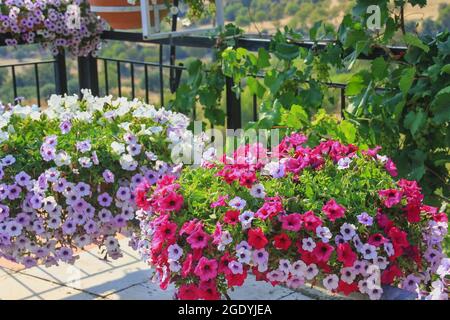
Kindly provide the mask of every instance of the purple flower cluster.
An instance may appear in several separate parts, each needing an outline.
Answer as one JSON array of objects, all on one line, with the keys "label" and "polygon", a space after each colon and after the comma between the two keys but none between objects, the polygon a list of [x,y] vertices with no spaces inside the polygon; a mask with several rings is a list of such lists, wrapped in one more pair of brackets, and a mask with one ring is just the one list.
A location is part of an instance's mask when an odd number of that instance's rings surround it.
[{"label": "purple flower cluster", "polygon": [[62,49],[66,49],[72,54],[76,56],[86,56],[90,54],[95,54],[100,48],[100,35],[107,27],[106,22],[90,11],[87,0],[71,0],[67,1],[55,0],[5,0],[0,5],[0,34],[9,34],[5,42],[10,46],[15,46],[21,41],[27,43],[39,43],[44,47],[50,49],[53,55],[57,55]]},{"label": "purple flower cluster", "polygon": [[[190,121],[185,116],[136,101],[128,101],[122,98],[115,100],[111,97],[93,97],[88,90],[81,101],[75,96],[51,96],[47,110],[33,110],[29,107],[13,106],[0,108],[0,136],[10,130],[8,138],[0,141],[0,256],[29,267],[42,263],[48,266],[60,262],[75,262],[76,248],[92,244],[104,245],[110,258],[117,258],[121,256],[118,242],[115,237],[116,233],[131,234],[132,220],[136,214],[135,189],[144,179],[156,180],[161,176],[173,172],[173,167],[162,162],[170,160],[169,144],[174,142],[167,133],[177,131],[182,135]],[[152,141],[161,141],[160,146],[166,146],[168,150],[154,149]],[[28,141],[18,142],[18,135],[27,136]],[[42,127],[46,128],[48,135],[42,138]],[[91,132],[85,129],[94,127]]]}]

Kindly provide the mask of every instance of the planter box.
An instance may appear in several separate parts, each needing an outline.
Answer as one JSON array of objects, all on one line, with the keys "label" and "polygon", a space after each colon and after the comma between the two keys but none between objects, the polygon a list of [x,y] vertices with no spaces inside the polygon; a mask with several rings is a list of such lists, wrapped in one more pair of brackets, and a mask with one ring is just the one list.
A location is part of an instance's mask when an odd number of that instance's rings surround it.
[{"label": "planter box", "polygon": [[[353,293],[348,296],[341,294],[332,293],[326,289],[322,286],[318,285],[313,286],[311,285],[306,285],[302,287],[295,290],[299,292],[308,297],[319,300],[369,300],[368,296],[360,293]],[[380,300],[416,300],[417,296],[415,293],[395,287],[389,286],[382,286],[383,294]]]}]

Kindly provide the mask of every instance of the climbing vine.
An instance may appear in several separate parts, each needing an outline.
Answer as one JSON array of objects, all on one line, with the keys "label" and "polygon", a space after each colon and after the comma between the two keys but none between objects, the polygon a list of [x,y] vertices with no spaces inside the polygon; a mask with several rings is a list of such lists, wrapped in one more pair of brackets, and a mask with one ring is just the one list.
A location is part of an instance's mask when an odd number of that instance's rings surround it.
[{"label": "climbing vine", "polygon": [[[417,34],[405,32],[404,5],[425,6],[426,0],[390,1],[357,0],[351,13],[347,14],[337,30],[326,23],[318,22],[311,28],[308,35],[302,35],[289,28],[277,32],[271,39],[269,50],[262,49],[252,52],[235,46],[234,40],[243,32],[230,24],[218,38],[216,59],[211,63],[196,61],[189,66],[189,80],[179,88],[173,105],[186,110],[199,103],[203,106],[205,116],[214,125],[224,125],[224,114],[220,107],[226,76],[234,80],[234,92],[239,96],[247,89],[260,100],[258,121],[247,123],[248,127],[267,128],[278,126],[306,130],[313,128],[317,118],[324,117],[324,106],[337,106],[337,100],[326,84],[337,74],[347,74],[345,93],[348,102],[344,110],[334,110],[342,114],[343,121],[332,125],[340,130],[328,130],[325,134],[354,143],[385,146],[384,152],[395,158],[401,176],[420,181],[425,193],[437,202],[449,201],[449,186],[450,140],[449,135],[450,105],[450,37],[448,31],[438,34],[432,38],[420,38]],[[373,4],[378,6],[380,14],[377,28],[370,27],[369,20],[373,18],[366,8]],[[405,46],[406,50],[400,53],[387,45],[396,44]],[[311,47],[303,47],[300,41],[307,38],[315,44]],[[373,56],[376,51],[378,57],[359,64],[360,58]]]}]

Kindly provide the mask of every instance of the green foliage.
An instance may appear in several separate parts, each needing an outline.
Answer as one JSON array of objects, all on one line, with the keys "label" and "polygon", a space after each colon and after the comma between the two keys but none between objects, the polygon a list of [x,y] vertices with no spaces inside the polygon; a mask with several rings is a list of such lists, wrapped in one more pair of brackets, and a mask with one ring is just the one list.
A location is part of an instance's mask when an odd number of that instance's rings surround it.
[{"label": "green foliage", "polygon": [[[395,183],[392,177],[375,161],[368,161],[364,158],[355,160],[355,164],[348,170],[339,170],[331,161],[327,161],[323,169],[319,170],[308,168],[302,171],[298,179],[292,179],[292,175],[279,179],[273,179],[261,176],[261,181],[264,185],[267,196],[272,197],[279,195],[283,198],[283,206],[287,212],[304,212],[311,210],[321,217],[325,219],[321,212],[324,203],[332,198],[348,209],[349,213],[346,217],[346,222],[358,225],[356,215],[365,211],[375,216],[379,202],[378,190],[395,188]],[[199,168],[193,169],[187,168],[182,171],[179,181],[181,188],[181,193],[186,196],[187,204],[184,212],[188,214],[188,219],[197,218],[208,224],[207,228],[214,230],[217,221],[222,220],[224,212],[210,207],[212,200],[224,195],[230,195],[231,200],[235,194],[245,200],[250,208],[260,205],[264,201],[255,198],[250,194],[250,190],[235,183],[230,184],[224,183],[223,179],[217,176],[218,168]],[[267,224],[264,229],[271,228]]]},{"label": "green foliage", "polygon": [[[435,202],[449,197],[449,155],[450,85],[450,38],[448,32],[440,33],[434,38],[421,38],[412,33],[404,32],[404,19],[401,8],[407,4],[424,6],[424,1],[375,1],[381,7],[381,29],[378,33],[368,29],[366,21],[371,17],[365,11],[372,1],[358,0],[350,14],[346,15],[336,33],[328,24],[318,22],[308,31],[311,40],[336,39],[321,50],[314,47],[310,49],[299,47],[295,42],[302,40],[302,35],[287,27],[273,36],[268,51],[261,49],[256,53],[234,46],[233,41],[222,47],[214,64],[221,67],[222,76],[232,77],[235,84],[233,90],[240,96],[246,88],[261,101],[259,108],[259,120],[254,123],[250,122],[247,127],[260,128],[270,128],[274,126],[281,126],[298,130],[308,130],[315,127],[312,121],[323,116],[322,107],[335,100],[325,83],[331,81],[331,74],[342,71],[351,72],[345,91],[349,103],[343,111],[344,121],[326,121],[330,127],[326,134],[322,131],[318,136],[326,135],[351,143],[383,146],[384,152],[394,158],[402,176],[420,181],[427,196],[434,196]],[[362,54],[370,55],[376,49],[387,53],[361,67],[357,62]],[[400,56],[391,52],[387,44],[397,41],[407,46],[406,54]],[[223,82],[205,83],[208,89],[202,88],[203,92],[223,93]],[[193,93],[191,85],[189,94],[195,96],[199,92]],[[216,102],[220,102],[220,97],[215,95]],[[228,30],[237,30],[228,25]]]},{"label": "green foliage", "polygon": [[[408,48],[403,60],[399,60],[395,57],[391,57],[386,61],[389,72],[385,73],[386,66],[378,62],[372,64],[372,77],[367,77],[367,72],[361,71],[353,76],[361,81],[357,83],[362,88],[367,88],[368,94],[361,90],[347,93],[353,104],[353,108],[349,108],[347,116],[355,121],[359,122],[364,137],[369,138],[376,144],[387,146],[399,165],[400,174],[412,179],[421,180],[425,192],[429,195],[436,191],[441,198],[448,198],[449,194],[448,183],[448,169],[446,165],[449,161],[448,123],[450,119],[449,106],[450,78],[445,66],[450,61],[444,45],[450,40],[449,33],[441,33],[434,39],[427,39],[421,40],[413,34],[407,34],[403,37]],[[384,86],[387,90],[376,92],[375,86]],[[364,100],[364,104],[357,103]]]}]

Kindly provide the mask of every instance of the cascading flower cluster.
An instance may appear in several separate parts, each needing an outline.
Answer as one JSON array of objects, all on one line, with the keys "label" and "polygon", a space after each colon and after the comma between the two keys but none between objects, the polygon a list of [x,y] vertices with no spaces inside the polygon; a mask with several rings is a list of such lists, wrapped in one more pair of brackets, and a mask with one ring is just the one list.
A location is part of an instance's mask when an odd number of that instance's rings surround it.
[{"label": "cascading flower cluster", "polygon": [[7,45],[14,46],[20,41],[27,43],[39,43],[43,46],[50,49],[53,55],[57,55],[62,49],[66,49],[72,54],[76,56],[87,56],[91,54],[95,55],[100,48],[101,41],[99,36],[107,27],[106,22],[90,11],[87,0],[5,0],[0,5],[0,34],[5,34],[7,37],[5,41]]},{"label": "cascading flower cluster", "polygon": [[40,263],[52,265],[59,261],[74,262],[76,247],[84,247],[90,244],[104,245],[110,258],[121,257],[118,241],[114,236],[119,232],[126,234],[133,223],[136,207],[134,199],[136,187],[143,181],[155,181],[166,174],[176,174],[181,167],[167,164],[171,159],[170,148],[190,136],[186,130],[189,120],[186,116],[145,104],[137,100],[129,101],[125,98],[93,97],[88,90],[80,101],[77,96],[52,96],[46,109],[40,111],[37,107],[21,106],[0,106],[0,256],[30,267]]},{"label": "cascading flower cluster", "polygon": [[295,133],[284,139],[270,154],[259,145],[240,147],[232,157],[205,163],[201,168],[184,168],[178,180],[168,174],[155,181],[142,183],[137,189],[137,203],[141,210],[137,215],[141,222],[142,233],[137,244],[142,255],[155,270],[154,281],[159,281],[163,290],[172,282],[177,288],[177,299],[219,299],[231,288],[242,285],[251,272],[260,280],[295,288],[307,283],[320,285],[333,292],[347,294],[358,291],[372,299],[380,299],[386,285],[397,286],[417,294],[417,298],[436,299],[447,299],[446,278],[450,271],[450,260],[443,255],[440,244],[447,233],[447,216],[436,208],[424,204],[420,188],[415,181],[395,180],[396,170],[394,163],[386,157],[378,154],[379,148],[362,151],[352,145],[343,145],[336,141],[325,141],[316,146],[308,146],[306,136]]}]

